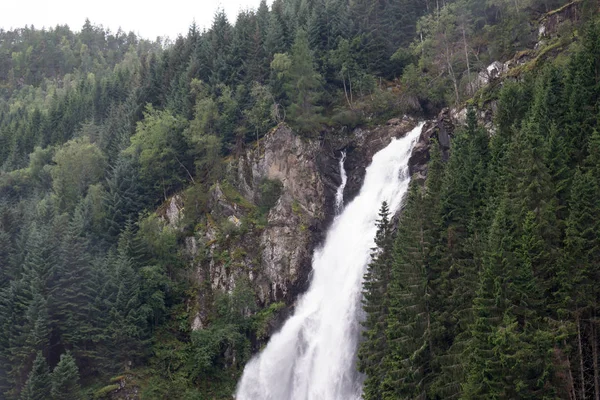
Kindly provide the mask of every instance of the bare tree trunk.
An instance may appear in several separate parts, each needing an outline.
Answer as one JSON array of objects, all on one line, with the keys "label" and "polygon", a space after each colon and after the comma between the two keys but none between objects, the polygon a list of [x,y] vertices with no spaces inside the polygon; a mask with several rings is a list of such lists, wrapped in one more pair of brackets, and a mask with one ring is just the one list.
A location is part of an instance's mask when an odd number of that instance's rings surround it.
[{"label": "bare tree trunk", "polygon": [[[353,105],[353,93],[352,82],[349,71],[348,72],[348,77],[350,93],[350,100]],[[353,108],[353,106],[350,107]]]},{"label": "bare tree trunk", "polygon": [[345,97],[348,104],[351,109],[352,109],[352,105],[348,95],[348,91],[346,86],[346,82],[345,78],[342,78],[344,90]]},{"label": "bare tree trunk", "polygon": [[[566,357],[566,365],[568,374],[567,375],[567,388],[569,400],[577,400],[573,374],[572,366],[569,355],[567,352]],[[566,340],[563,339],[563,347],[565,350],[568,346]]]},{"label": "bare tree trunk", "polygon": [[187,167],[180,161],[178,157],[175,157],[177,162],[179,163],[181,167],[185,170],[193,185],[194,184],[195,186],[195,181],[193,177]]},{"label": "bare tree trunk", "polygon": [[586,398],[585,383],[584,369],[583,354],[582,344],[581,329],[581,323],[579,313],[577,313],[576,321],[577,327],[578,348],[578,352],[580,365],[580,369],[581,389],[580,391],[582,400]]},{"label": "bare tree trunk", "polygon": [[467,45],[465,28],[464,21],[461,27],[462,29],[463,42],[465,54],[465,58],[467,67],[468,77],[468,81],[469,95],[471,95],[473,91],[472,86],[471,76],[470,65],[468,50],[468,46]]},{"label": "bare tree trunk", "polygon": [[569,356],[567,355],[568,378],[568,385],[569,399],[576,400],[576,394],[574,384],[574,379],[572,373],[572,369]]},{"label": "bare tree trunk", "polygon": [[445,56],[449,75],[452,81],[454,87],[456,104],[457,106],[459,103],[459,99],[460,99],[457,80],[452,66],[449,47],[448,48],[448,43],[446,35],[444,33],[444,42],[446,50],[445,52]]},{"label": "bare tree trunk", "polygon": [[599,383],[598,360],[598,354],[596,330],[595,321],[595,317],[591,324],[592,330],[592,335],[591,339],[592,343],[592,355],[593,359],[594,377],[595,400],[600,400],[600,387]]}]

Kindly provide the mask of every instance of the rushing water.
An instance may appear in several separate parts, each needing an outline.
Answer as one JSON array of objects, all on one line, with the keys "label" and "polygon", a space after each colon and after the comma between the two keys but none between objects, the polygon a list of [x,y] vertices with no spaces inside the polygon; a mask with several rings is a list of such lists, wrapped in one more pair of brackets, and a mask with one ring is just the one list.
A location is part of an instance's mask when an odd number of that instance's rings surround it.
[{"label": "rushing water", "polygon": [[357,400],[361,398],[362,376],[356,370],[356,353],[360,336],[361,301],[362,281],[374,242],[378,212],[383,201],[387,201],[393,214],[398,210],[409,185],[408,162],[413,147],[423,126],[419,125],[403,138],[394,140],[384,149],[376,154],[366,172],[364,183],[357,197],[337,216],[328,232],[323,246],[315,251],[313,258],[313,277],[308,291],[299,299],[293,316],[288,319],[280,331],[272,337],[265,349],[247,365],[237,391],[236,400]]},{"label": "rushing water", "polygon": [[341,183],[337,190],[336,195],[336,205],[335,203],[336,210],[336,214],[339,214],[343,208],[343,193],[347,183],[347,176],[346,171],[344,167],[344,163],[346,158],[346,152],[342,152],[341,157],[339,161],[339,166],[341,179]]}]

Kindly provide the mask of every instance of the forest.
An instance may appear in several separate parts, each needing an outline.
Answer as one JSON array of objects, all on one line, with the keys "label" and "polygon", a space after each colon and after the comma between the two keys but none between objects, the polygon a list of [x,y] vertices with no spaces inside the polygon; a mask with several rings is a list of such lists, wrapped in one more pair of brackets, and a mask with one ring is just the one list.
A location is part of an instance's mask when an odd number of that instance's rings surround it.
[{"label": "forest", "polygon": [[583,399],[600,397],[597,321],[600,205],[599,176],[600,135],[598,128],[600,85],[600,27],[597,23],[586,26],[579,48],[563,65],[545,65],[538,74],[525,76],[522,81],[506,82],[498,92],[497,132],[492,136],[478,124],[474,108],[469,109],[466,126],[455,132],[449,159],[444,161],[437,147],[433,149],[425,188],[414,181],[394,235],[386,206],[381,207],[374,261],[369,267],[365,283],[366,339],[360,350],[360,367],[367,375],[364,399],[428,398],[501,399]]},{"label": "forest", "polygon": [[[275,125],[286,124],[304,138],[321,138],[337,127],[372,126],[402,114],[431,119],[444,107],[468,108],[466,125],[455,131],[448,160],[432,145],[426,183],[414,181],[396,227],[383,205],[374,254],[364,284],[365,331],[357,366],[365,374],[364,399],[429,399],[600,398],[600,379],[598,326],[600,255],[600,24],[596,0],[502,0],[275,0],[270,6],[263,0],[256,10],[241,11],[234,23],[218,11],[209,30],[190,25],[187,35],[175,39],[150,41],[122,31],[113,32],[87,20],[77,32],[66,26],[0,30],[0,398],[15,400],[107,398],[128,376],[146,399],[228,399],[265,326],[265,321],[280,305],[259,309],[250,283],[238,285],[232,293],[212,293],[211,325],[192,331],[189,301],[200,290],[180,249],[184,233],[165,229],[156,210],[175,193],[182,193],[186,207],[185,228],[192,231],[208,211],[209,188],[227,178],[226,162],[262,139]],[[539,42],[538,21],[571,8],[576,16],[564,20],[530,63],[514,68],[508,78],[484,88],[477,79],[489,64],[530,52]],[[477,113],[494,102],[493,133],[485,129]],[[258,229],[271,203],[264,201],[247,229]],[[264,187],[265,199],[276,188]]]}]

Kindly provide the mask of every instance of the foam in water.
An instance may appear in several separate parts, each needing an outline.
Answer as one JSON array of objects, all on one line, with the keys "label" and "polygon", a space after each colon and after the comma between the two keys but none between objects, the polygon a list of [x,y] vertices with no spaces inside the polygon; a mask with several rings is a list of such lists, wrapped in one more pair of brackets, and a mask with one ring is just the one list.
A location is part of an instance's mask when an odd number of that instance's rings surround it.
[{"label": "foam in water", "polygon": [[387,147],[376,154],[366,172],[364,183],[358,196],[337,216],[328,232],[323,246],[315,251],[313,258],[313,278],[309,289],[298,301],[294,315],[286,321],[280,332],[273,336],[264,350],[247,364],[237,391],[236,400],[357,400],[361,398],[363,376],[356,371],[356,353],[360,336],[362,281],[374,242],[378,212],[383,201],[387,201],[393,214],[398,210],[409,185],[408,162],[413,147],[421,131],[422,123],[402,138],[393,140]]}]

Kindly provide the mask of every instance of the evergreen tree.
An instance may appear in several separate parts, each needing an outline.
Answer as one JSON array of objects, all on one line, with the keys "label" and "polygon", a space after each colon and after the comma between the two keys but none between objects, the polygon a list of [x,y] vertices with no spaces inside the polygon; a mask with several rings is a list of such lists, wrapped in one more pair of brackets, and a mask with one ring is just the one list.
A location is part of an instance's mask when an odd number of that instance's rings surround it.
[{"label": "evergreen tree", "polygon": [[364,277],[363,290],[363,308],[367,314],[367,318],[363,323],[365,330],[363,334],[366,340],[361,345],[358,355],[359,361],[358,366],[359,370],[367,375],[363,389],[364,399],[375,399],[380,398],[380,378],[386,369],[382,364],[388,349],[385,335],[388,315],[388,299],[387,286],[390,280],[392,253],[392,237],[389,208],[386,202],[383,202],[379,212],[375,242],[376,247],[372,248],[372,260]]},{"label": "evergreen tree", "polygon": [[[514,238],[512,234],[514,229],[508,217],[506,200],[502,200],[490,229],[488,251],[486,252],[478,290],[473,303],[474,309],[474,319],[471,331],[471,338],[467,352],[469,358],[466,370],[467,374],[464,392],[464,398],[471,399],[481,398],[500,397],[504,386],[500,380],[503,378],[500,361],[494,354],[494,343],[488,339],[498,332],[498,327],[503,320],[506,306],[502,291],[504,278],[514,260]],[[513,323],[508,318],[507,323]]]},{"label": "evergreen tree", "polygon": [[285,53],[289,46],[288,28],[287,28],[284,16],[281,9],[282,8],[281,1],[275,1],[272,6],[272,10],[270,14],[268,26],[265,39],[265,49],[269,58],[278,53]]},{"label": "evergreen tree", "polygon": [[412,183],[406,200],[406,204],[400,219],[394,246],[394,257],[389,286],[389,312],[387,317],[386,334],[389,349],[383,362],[385,366],[375,378],[380,382],[379,390],[370,398],[416,398],[425,395],[430,376],[431,348],[431,329],[430,290],[427,273],[427,258],[431,244],[425,224],[422,196],[418,185]]},{"label": "evergreen tree", "polygon": [[287,82],[285,87],[292,102],[288,109],[288,116],[301,132],[310,133],[314,133],[319,127],[320,114],[321,108],[317,105],[319,98],[319,91],[321,82],[321,78],[315,69],[312,53],[309,47],[307,35],[304,30],[299,30],[291,50],[290,58],[291,64],[287,73]]},{"label": "evergreen tree", "polygon": [[[594,283],[600,273],[600,266],[598,262],[600,238],[598,234],[598,216],[599,208],[598,197],[599,191],[597,178],[592,171],[584,172],[580,170],[575,175],[572,186],[570,202],[570,212],[566,222],[566,229],[563,268],[558,277],[560,284],[560,289],[558,293],[562,300],[559,309],[559,315],[564,318],[565,311],[569,313],[573,324],[573,346],[574,350],[573,365],[573,374],[575,378],[577,391],[581,397],[585,397],[587,393],[598,390],[589,382],[597,382],[598,372],[597,334],[594,319],[598,312],[598,305],[599,293]],[[591,359],[585,355],[591,355]]]},{"label": "evergreen tree", "polygon": [[53,298],[55,318],[59,328],[61,344],[69,348],[75,348],[76,354],[80,357],[91,356],[89,349],[93,348],[91,340],[95,332],[95,311],[92,305],[94,295],[91,281],[92,277],[91,264],[88,247],[88,242],[85,237],[83,216],[81,207],[78,207],[65,232],[60,249],[55,294]]},{"label": "evergreen tree", "polygon": [[140,195],[139,177],[137,172],[130,157],[122,155],[116,160],[115,165],[111,167],[110,175],[107,179],[106,184],[107,188],[104,199],[106,212],[105,211],[106,218],[105,222],[106,226],[106,231],[108,238],[114,242],[123,227],[127,221],[134,218],[140,207],[141,200]]},{"label": "evergreen tree", "polygon": [[435,307],[435,320],[432,340],[437,358],[431,392],[442,398],[457,394],[464,371],[464,353],[467,334],[472,318],[472,307],[482,260],[482,250],[485,234],[488,224],[485,219],[487,171],[488,167],[488,141],[487,134],[477,123],[474,108],[467,111],[467,124],[465,128],[458,130],[452,143],[452,149],[439,190],[437,199],[438,207],[429,213],[438,217],[437,245],[433,251],[432,258],[430,262],[431,300]]},{"label": "evergreen tree", "polygon": [[79,384],[79,372],[75,360],[69,352],[61,355],[60,360],[54,369],[51,375],[51,388],[50,395],[53,400],[77,400],[82,398],[81,396]]},{"label": "evergreen tree", "polygon": [[51,379],[48,366],[45,358],[41,352],[38,352],[24,387],[21,393],[20,400],[44,400],[48,399],[51,388]]}]

